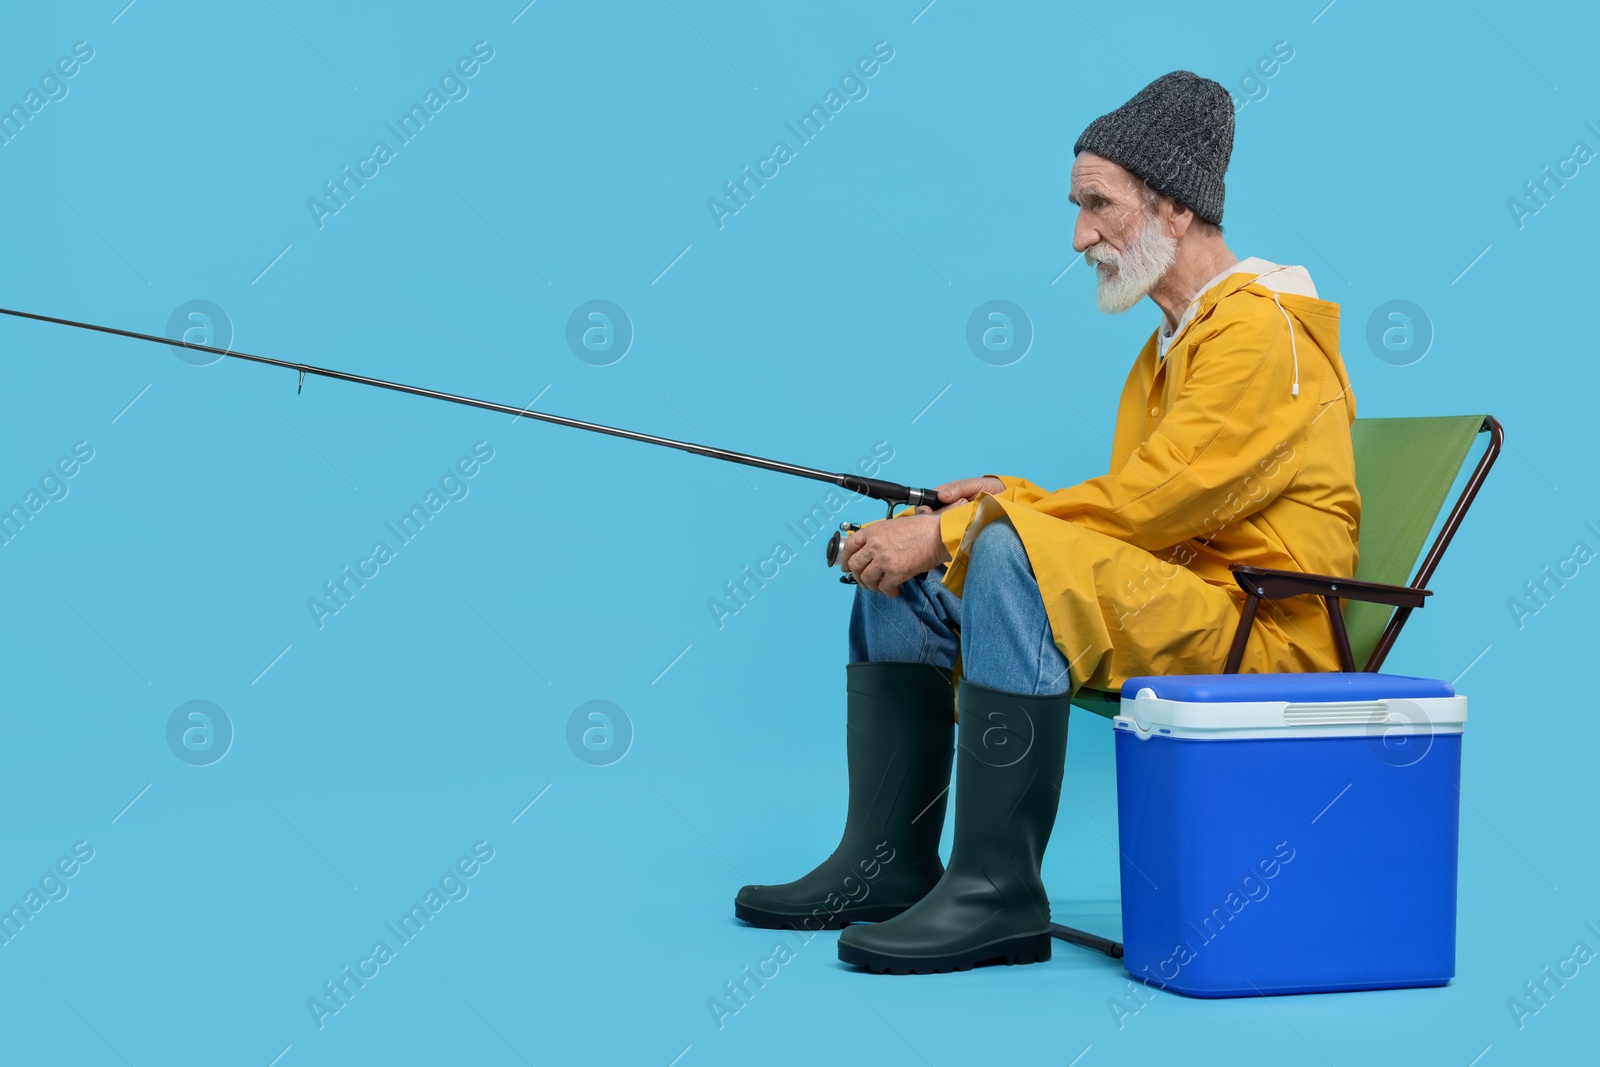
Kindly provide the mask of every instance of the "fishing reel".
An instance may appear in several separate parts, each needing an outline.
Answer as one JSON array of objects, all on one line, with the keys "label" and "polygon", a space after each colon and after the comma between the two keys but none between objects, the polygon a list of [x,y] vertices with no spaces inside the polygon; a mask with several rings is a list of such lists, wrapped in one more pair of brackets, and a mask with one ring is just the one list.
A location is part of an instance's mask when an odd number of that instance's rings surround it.
[{"label": "fishing reel", "polygon": [[[837,565],[843,542],[850,534],[862,528],[864,524],[858,523],[842,522],[838,531],[830,537],[826,547],[826,557],[827,565],[831,568]],[[843,584],[858,584],[857,580],[853,574],[846,572],[839,577],[838,581]],[[893,517],[893,508],[891,504],[889,518]]]},{"label": "fishing reel", "polygon": [[[858,478],[846,475],[841,484],[846,488],[886,502],[887,508],[886,519],[894,518],[896,507],[908,505],[912,509],[904,514],[914,514],[917,506],[937,507],[941,503],[936,490],[903,486],[867,478]],[[862,528],[864,524],[843,522],[826,544],[826,563],[831,568],[837,565],[843,541],[850,534]],[[838,580],[844,584],[857,584],[854,574],[844,573]]]}]

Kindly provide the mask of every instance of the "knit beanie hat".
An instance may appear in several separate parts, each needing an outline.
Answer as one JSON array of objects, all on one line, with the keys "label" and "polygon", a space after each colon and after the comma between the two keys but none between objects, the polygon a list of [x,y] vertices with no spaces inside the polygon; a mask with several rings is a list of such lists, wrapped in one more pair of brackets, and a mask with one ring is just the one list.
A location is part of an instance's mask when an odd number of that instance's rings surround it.
[{"label": "knit beanie hat", "polygon": [[1124,167],[1154,190],[1191,209],[1197,217],[1217,225],[1221,223],[1224,201],[1224,177],[1231,154],[1234,130],[1234,109],[1229,92],[1220,84],[1187,71],[1173,71],[1153,81],[1122,106],[1092,121],[1075,143],[1074,156],[1086,150]]}]

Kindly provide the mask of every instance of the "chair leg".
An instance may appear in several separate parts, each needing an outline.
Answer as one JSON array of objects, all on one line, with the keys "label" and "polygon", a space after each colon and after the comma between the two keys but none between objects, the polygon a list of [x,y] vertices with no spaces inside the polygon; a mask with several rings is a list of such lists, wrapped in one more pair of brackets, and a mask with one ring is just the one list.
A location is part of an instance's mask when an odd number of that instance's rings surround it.
[{"label": "chair leg", "polygon": [[1260,600],[1258,595],[1252,592],[1247,594],[1245,605],[1223,671],[1228,674],[1237,673]]},{"label": "chair leg", "polygon": [[1340,660],[1341,670],[1348,673],[1356,671],[1353,655],[1341,609],[1337,597],[1326,594],[1323,599],[1327,608]]},{"label": "chair leg", "polygon": [[1103,953],[1114,959],[1122,959],[1124,954],[1122,944],[1113,940],[1060,924],[1052,923],[1050,929],[1051,936],[1058,939]]}]

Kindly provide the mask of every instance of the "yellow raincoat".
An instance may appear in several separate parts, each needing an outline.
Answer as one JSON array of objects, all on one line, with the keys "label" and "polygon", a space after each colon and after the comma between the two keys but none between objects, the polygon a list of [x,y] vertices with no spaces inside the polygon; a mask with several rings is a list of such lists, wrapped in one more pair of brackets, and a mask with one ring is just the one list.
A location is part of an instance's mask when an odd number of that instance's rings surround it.
[{"label": "yellow raincoat", "polygon": [[[941,537],[952,556],[943,584],[961,594],[971,547],[981,527],[1004,514],[1014,524],[1038,581],[1055,642],[1069,664],[1074,696],[1081,687],[1117,691],[1129,676],[1221,672],[1240,616],[1245,595],[1228,569],[1235,563],[1351,577],[1358,562],[1359,511],[1350,431],[1357,407],[1339,351],[1337,303],[1270,289],[1249,272],[1232,274],[1203,293],[1193,319],[1159,363],[1154,332],[1134,363],[1120,398],[1109,473],[1051,493],[1018,477],[999,476],[1007,489],[941,513]],[[1339,658],[1321,598],[1305,596],[1260,604],[1240,672],[1337,671]]]}]

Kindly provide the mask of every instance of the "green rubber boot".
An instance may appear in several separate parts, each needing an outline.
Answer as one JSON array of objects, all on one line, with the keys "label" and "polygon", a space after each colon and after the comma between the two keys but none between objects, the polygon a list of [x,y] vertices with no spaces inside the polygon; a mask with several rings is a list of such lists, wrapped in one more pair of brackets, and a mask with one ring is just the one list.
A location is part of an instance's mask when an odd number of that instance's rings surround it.
[{"label": "green rubber boot", "polygon": [[847,752],[849,789],[846,824],[840,844],[826,860],[805,876],[781,885],[745,885],[736,896],[735,917],[761,927],[819,930],[840,928],[851,922],[877,922],[902,913],[937,884],[944,872],[938,849],[946,812],[954,743],[954,699],[947,673],[927,664],[864,662],[847,665]]},{"label": "green rubber boot", "polygon": [[956,822],[951,860],[942,880],[918,904],[888,922],[847,928],[839,937],[839,959],[879,973],[920,974],[965,970],[983,963],[1033,963],[1051,958],[1050,908],[1039,871],[1058,808],[1070,705],[1070,695],[1040,696],[1014,694],[963,680],[959,688],[960,732],[956,769]]}]

